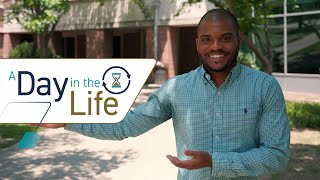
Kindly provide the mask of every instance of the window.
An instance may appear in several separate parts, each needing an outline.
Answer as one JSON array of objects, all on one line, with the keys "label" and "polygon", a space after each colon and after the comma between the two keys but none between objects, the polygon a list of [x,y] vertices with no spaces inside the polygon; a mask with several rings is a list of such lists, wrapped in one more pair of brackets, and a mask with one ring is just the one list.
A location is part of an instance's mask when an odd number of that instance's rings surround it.
[{"label": "window", "polygon": [[273,54],[272,58],[273,66],[273,72],[284,72],[284,40],[283,33],[284,35],[283,28],[283,18],[271,18],[273,19],[269,19],[268,25],[270,41],[271,43]]},{"label": "window", "polygon": [[291,73],[299,73],[316,74],[320,74],[320,14],[315,15],[311,15],[297,16],[288,17],[287,22],[287,26],[288,38],[287,42],[288,72]]},{"label": "window", "polygon": [[320,1],[318,0],[288,0],[287,3],[287,5],[288,13],[301,12],[307,11],[320,10]]}]

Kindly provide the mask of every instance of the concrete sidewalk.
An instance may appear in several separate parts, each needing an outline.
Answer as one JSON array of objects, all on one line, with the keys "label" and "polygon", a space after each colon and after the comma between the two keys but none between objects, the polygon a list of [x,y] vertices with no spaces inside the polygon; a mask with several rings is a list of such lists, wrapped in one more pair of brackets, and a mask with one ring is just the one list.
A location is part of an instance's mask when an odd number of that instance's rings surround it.
[{"label": "concrete sidewalk", "polygon": [[151,180],[172,180],[176,179],[177,168],[170,164],[165,155],[170,154],[175,155],[175,148],[173,132],[171,122],[167,122],[147,133],[136,138],[130,138],[126,140],[117,142],[115,141],[104,141],[86,137],[62,129],[56,130],[51,129],[40,132],[41,140],[40,144],[34,149],[23,150],[19,149],[15,146],[0,151],[0,179],[14,179],[18,180],[27,179],[44,179],[48,180],[67,179],[92,179],[115,180]]},{"label": "concrete sidewalk", "polygon": [[312,93],[293,92],[289,91],[285,91],[284,94],[285,99],[291,101],[309,102],[313,102],[320,103],[320,90],[318,94]]},{"label": "concrete sidewalk", "polygon": [[[177,168],[170,163],[165,156],[168,154],[176,155],[174,134],[171,119],[169,121],[136,138],[129,138],[123,141],[103,141],[87,137],[60,129],[48,129],[41,132],[40,133],[42,139],[37,147],[33,149],[22,150],[17,148],[16,145],[0,151],[0,179],[44,179],[48,180],[65,179],[92,179],[115,180],[176,180]],[[307,95],[291,92],[284,92],[286,99],[295,100],[311,100],[320,102],[320,95],[312,94]],[[137,105],[146,101],[149,94],[155,90],[158,86],[151,86],[142,90],[135,103]]]},{"label": "concrete sidewalk", "polygon": [[[120,141],[107,141],[94,139],[60,129],[47,129],[40,132],[41,140],[37,148],[24,150],[18,149],[16,145],[0,151],[0,180],[11,179],[21,180],[24,179],[44,179],[48,180],[67,179],[91,179],[114,180],[165,180],[176,180],[177,168],[170,163],[166,156],[167,154],[176,155],[175,143],[171,119],[169,121],[155,128],[141,136]],[[155,90],[150,88],[142,90],[136,102],[136,105],[147,100],[147,96]]]}]

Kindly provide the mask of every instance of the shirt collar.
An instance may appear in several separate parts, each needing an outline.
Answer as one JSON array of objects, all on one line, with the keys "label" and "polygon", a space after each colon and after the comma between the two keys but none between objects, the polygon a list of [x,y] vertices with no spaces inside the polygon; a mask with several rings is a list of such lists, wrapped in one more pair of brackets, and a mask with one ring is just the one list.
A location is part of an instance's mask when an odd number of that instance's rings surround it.
[{"label": "shirt collar", "polygon": [[[236,64],[231,70],[228,76],[225,81],[226,82],[233,82],[238,76],[239,78],[239,76],[241,72],[241,65],[237,62]],[[203,65],[202,65],[200,69],[200,72],[201,78],[202,76],[205,83],[208,81],[211,81],[211,77],[210,74],[207,73],[204,68]]]}]

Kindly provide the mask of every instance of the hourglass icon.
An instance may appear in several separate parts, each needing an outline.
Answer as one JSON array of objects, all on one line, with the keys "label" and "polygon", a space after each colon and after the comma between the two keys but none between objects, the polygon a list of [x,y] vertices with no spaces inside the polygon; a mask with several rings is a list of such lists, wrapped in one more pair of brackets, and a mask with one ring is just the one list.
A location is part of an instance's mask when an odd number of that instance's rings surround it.
[{"label": "hourglass icon", "polygon": [[121,76],[121,73],[112,73],[112,76],[115,81],[112,83],[112,88],[121,88],[121,84],[120,84],[119,80]]}]

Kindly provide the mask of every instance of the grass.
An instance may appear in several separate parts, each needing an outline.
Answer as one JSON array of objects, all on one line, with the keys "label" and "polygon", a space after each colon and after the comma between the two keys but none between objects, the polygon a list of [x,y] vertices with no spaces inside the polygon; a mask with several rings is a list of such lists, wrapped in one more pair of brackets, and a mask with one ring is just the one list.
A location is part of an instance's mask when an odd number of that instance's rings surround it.
[{"label": "grass", "polygon": [[290,150],[291,158],[288,165],[287,169],[283,172],[275,175],[269,176],[264,176],[259,179],[261,180],[283,180],[281,179],[290,180],[301,180],[299,179],[313,180],[320,179],[320,165],[319,167],[320,161],[320,131],[307,129],[291,129],[291,139]]},{"label": "grass", "polygon": [[21,124],[0,124],[0,149],[3,148],[10,146],[20,141],[23,136],[25,132],[31,132],[35,130],[36,128]]},{"label": "grass", "polygon": [[302,102],[291,102],[289,101],[286,103],[287,107],[287,111],[289,116],[291,129],[292,128],[307,128],[320,129],[320,103]]}]

